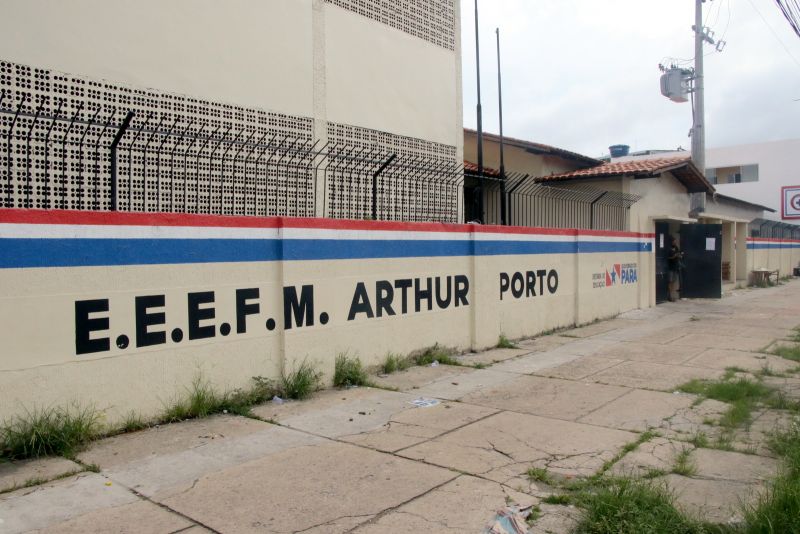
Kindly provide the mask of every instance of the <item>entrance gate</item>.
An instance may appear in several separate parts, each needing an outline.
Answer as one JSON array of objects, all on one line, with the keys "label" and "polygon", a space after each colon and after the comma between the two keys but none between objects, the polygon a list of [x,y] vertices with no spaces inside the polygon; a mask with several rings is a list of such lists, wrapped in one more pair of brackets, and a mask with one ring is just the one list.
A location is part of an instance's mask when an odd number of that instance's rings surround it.
[{"label": "entrance gate", "polygon": [[680,230],[680,247],[684,254],[680,296],[684,298],[721,298],[722,281],[721,276],[722,252],[722,224],[683,224]]}]

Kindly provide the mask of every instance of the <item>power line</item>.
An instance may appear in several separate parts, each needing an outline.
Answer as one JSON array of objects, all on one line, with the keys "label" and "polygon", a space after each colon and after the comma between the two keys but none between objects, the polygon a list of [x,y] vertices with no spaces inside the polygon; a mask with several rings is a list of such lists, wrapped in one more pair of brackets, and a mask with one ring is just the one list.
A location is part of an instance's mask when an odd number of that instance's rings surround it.
[{"label": "power line", "polygon": [[800,67],[800,61],[793,55],[789,49],[783,42],[763,15],[753,2],[752,0],[747,0],[756,12],[757,12],[761,19],[768,28],[774,37],[779,43],[796,64]]},{"label": "power line", "polygon": [[796,34],[800,37],[800,7],[796,0],[788,0],[789,4],[784,0],[774,0]]}]

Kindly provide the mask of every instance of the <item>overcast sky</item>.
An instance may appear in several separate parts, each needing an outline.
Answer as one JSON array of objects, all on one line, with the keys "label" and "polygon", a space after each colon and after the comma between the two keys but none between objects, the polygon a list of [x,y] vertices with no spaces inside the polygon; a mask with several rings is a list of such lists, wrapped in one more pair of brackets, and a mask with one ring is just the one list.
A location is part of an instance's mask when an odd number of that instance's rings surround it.
[{"label": "overcast sky", "polygon": [[[483,123],[485,131],[498,132],[495,28],[500,26],[503,81],[504,129],[505,135],[553,145],[592,156],[605,155],[610,144],[630,144],[632,150],[690,148],[691,103],[674,103],[660,95],[658,64],[677,58],[690,61],[694,56],[693,32],[694,0],[479,0]],[[722,54],[705,45],[707,147],[712,147],[800,137],[800,37],[794,34],[773,0],[712,0],[704,4],[707,25],[728,43]],[[476,111],[474,0],[462,0],[462,41],[465,127],[476,128]]]}]

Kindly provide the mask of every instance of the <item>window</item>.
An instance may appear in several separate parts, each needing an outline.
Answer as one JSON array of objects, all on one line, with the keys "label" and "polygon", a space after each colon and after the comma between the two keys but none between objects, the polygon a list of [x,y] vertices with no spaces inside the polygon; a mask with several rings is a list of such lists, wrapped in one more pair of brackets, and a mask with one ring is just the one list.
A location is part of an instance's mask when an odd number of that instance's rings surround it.
[{"label": "window", "polygon": [[737,183],[754,182],[758,181],[758,164],[751,164],[747,165],[733,166],[724,167],[710,168],[706,170],[706,176],[712,184],[730,184]]}]

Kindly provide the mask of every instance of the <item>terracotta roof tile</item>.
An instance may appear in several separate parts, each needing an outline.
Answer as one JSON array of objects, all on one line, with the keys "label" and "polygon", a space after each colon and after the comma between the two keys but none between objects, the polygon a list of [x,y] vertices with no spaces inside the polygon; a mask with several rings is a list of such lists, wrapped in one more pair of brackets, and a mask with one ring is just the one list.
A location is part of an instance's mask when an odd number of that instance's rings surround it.
[{"label": "terracotta roof tile", "polygon": [[[477,174],[478,172],[478,168],[477,164],[464,160],[464,171],[467,172]],[[484,166],[484,174],[488,176],[499,177],[500,173],[498,170]]]},{"label": "terracotta roof tile", "polygon": [[688,156],[679,156],[677,157],[642,159],[634,159],[625,161],[609,162],[589,168],[558,174],[540,177],[535,180],[539,182],[550,182],[620,176],[642,175],[647,176],[656,176],[669,170],[686,187],[688,192],[714,192],[714,188],[692,162]]}]

